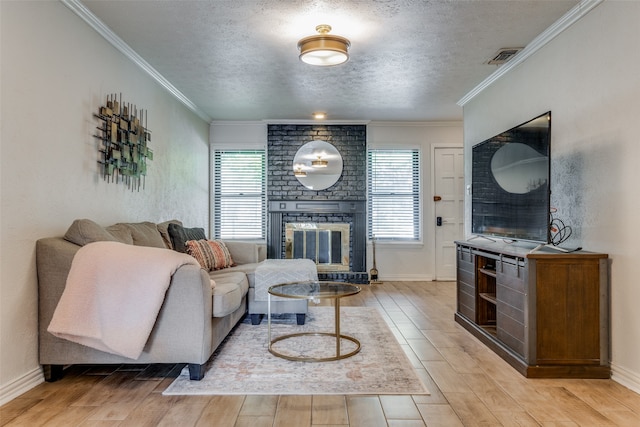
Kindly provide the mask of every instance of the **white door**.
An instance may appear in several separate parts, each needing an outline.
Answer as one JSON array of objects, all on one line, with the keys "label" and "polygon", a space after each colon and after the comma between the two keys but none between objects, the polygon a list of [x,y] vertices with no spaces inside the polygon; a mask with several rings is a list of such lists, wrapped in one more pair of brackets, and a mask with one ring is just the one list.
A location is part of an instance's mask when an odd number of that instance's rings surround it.
[{"label": "white door", "polygon": [[435,272],[436,280],[456,280],[456,253],[454,241],[464,236],[464,177],[463,148],[440,148],[436,147],[434,155],[434,193],[433,198],[435,206]]}]

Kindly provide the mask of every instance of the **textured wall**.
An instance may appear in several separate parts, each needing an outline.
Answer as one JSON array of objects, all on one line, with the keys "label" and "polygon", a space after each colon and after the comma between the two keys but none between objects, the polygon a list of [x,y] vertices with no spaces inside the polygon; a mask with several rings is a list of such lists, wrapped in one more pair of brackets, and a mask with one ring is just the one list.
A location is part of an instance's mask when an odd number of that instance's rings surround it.
[{"label": "textured wall", "polygon": [[[0,400],[19,392],[23,384],[32,385],[42,379],[38,362],[37,280],[35,266],[35,241],[41,237],[62,235],[75,218],[90,218],[103,225],[124,221],[158,221],[178,217],[188,225],[206,227],[208,216],[208,124],[200,119],[116,50],[60,2],[4,2],[0,3],[1,12],[2,68],[1,192],[0,365]],[[148,127],[152,132],[151,146],[155,159],[149,162],[145,190],[131,191],[126,186],[105,182],[99,174],[97,141],[92,136],[99,123],[93,115],[104,101],[106,94],[122,92],[124,100],[149,111]]]}]

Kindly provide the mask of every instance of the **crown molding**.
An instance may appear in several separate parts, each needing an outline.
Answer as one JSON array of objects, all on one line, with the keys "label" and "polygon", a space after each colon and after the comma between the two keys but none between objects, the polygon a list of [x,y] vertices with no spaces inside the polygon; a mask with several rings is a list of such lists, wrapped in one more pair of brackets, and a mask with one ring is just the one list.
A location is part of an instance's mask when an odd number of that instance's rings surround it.
[{"label": "crown molding", "polygon": [[236,121],[232,120],[214,120],[210,122],[210,125],[214,126],[215,125],[230,125],[247,126],[251,126],[258,125],[263,126],[267,124],[263,121],[259,120]]},{"label": "crown molding", "polygon": [[154,80],[164,88],[179,101],[205,121],[209,122],[213,119],[210,117],[182,93],[154,68],[138,54],[78,0],[60,0],[63,4],[75,13],[91,27],[118,50],[150,76]]},{"label": "crown molding", "polygon": [[605,0],[583,0],[564,15],[527,45],[524,49],[503,65],[457,102],[457,105],[463,106],[489,86],[498,80],[504,75],[516,67],[543,47],[568,28],[587,14]]},{"label": "crown molding", "polygon": [[[462,126],[463,122],[462,120],[458,121],[386,121],[364,120],[307,120],[294,120],[278,119],[276,120],[264,120],[263,123],[270,124],[295,125],[358,125],[379,126],[392,127],[390,126],[405,127],[458,127]],[[233,122],[217,122],[228,124],[235,123]],[[235,122],[238,123],[255,123],[253,122]]]},{"label": "crown molding", "polygon": [[433,121],[372,121],[368,124],[371,126],[398,127],[460,127],[464,124],[462,120],[456,121],[440,121],[437,120]]}]

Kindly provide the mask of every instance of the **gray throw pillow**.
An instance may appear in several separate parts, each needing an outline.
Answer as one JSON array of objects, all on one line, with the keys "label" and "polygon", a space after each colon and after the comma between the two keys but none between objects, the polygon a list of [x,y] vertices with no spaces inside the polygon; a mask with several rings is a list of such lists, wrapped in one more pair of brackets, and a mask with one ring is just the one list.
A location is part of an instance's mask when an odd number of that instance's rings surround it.
[{"label": "gray throw pillow", "polygon": [[190,240],[205,240],[207,239],[203,228],[186,228],[178,224],[171,223],[168,227],[168,231],[173,249],[179,252],[186,253],[186,242]]},{"label": "gray throw pillow", "polygon": [[157,228],[160,233],[165,244],[165,248],[173,249],[170,237],[168,232],[168,228],[169,224],[174,223],[182,226],[182,222],[176,219],[172,219],[174,220],[171,220],[160,223],[157,224]]}]

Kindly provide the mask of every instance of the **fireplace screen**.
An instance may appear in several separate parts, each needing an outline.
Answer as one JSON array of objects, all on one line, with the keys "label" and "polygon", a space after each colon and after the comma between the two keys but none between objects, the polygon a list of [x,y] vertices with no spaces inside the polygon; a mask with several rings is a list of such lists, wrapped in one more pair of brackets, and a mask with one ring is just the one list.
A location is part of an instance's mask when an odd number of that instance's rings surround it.
[{"label": "fireplace screen", "polygon": [[290,259],[309,259],[315,262],[319,271],[349,271],[349,259],[350,225],[342,223],[287,223],[285,230],[285,258]]}]

